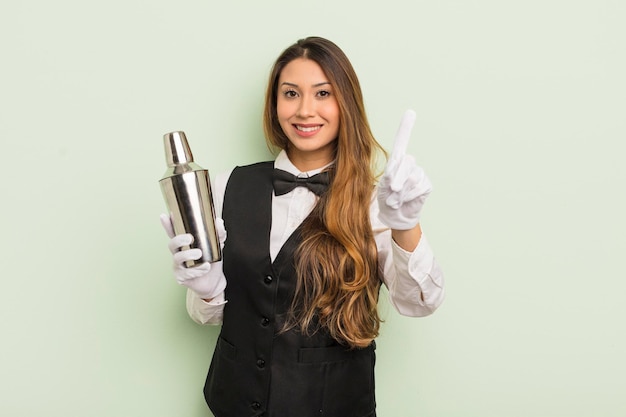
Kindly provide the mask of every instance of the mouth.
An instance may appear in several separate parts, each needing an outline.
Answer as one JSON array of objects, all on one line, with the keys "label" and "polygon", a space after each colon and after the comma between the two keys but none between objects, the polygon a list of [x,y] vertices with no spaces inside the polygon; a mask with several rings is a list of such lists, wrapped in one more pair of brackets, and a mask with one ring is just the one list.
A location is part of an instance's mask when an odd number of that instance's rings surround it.
[{"label": "mouth", "polygon": [[295,129],[300,132],[307,134],[311,134],[316,132],[320,130],[322,126],[323,125],[310,125],[294,124]]}]

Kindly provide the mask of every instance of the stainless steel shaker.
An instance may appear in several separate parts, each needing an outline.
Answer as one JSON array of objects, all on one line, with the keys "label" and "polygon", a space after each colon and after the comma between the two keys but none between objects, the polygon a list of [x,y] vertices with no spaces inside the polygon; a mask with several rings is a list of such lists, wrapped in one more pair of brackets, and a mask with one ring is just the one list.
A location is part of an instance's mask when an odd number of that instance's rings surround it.
[{"label": "stainless steel shaker", "polygon": [[159,182],[171,217],[175,234],[191,233],[195,239],[190,246],[182,249],[193,248],[202,249],[202,259],[186,262],[185,267],[193,267],[205,262],[215,262],[221,260],[221,249],[215,225],[215,214],[209,175],[208,171],[195,163],[185,133],[181,131],[174,131],[163,135],[167,168],[163,177]]}]

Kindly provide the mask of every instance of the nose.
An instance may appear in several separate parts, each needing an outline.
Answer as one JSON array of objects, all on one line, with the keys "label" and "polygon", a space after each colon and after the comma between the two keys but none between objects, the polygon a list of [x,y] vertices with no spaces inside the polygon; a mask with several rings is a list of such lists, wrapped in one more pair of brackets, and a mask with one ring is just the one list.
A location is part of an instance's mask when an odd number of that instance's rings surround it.
[{"label": "nose", "polygon": [[305,96],[300,100],[297,112],[297,116],[301,118],[307,118],[315,115],[315,105],[314,98],[309,96]]}]

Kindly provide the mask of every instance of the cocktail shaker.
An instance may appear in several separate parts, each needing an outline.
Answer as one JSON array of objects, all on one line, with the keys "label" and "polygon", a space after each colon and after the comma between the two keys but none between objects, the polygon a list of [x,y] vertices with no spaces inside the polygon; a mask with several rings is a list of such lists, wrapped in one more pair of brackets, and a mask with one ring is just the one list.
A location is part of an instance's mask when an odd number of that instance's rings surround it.
[{"label": "cocktail shaker", "polygon": [[215,225],[215,214],[209,175],[208,171],[195,163],[185,133],[181,131],[174,131],[163,135],[167,170],[159,183],[171,217],[175,234],[191,233],[195,239],[190,246],[182,249],[195,248],[201,249],[203,258],[186,262],[185,267],[193,267],[206,262],[215,262],[221,260],[221,249]]}]

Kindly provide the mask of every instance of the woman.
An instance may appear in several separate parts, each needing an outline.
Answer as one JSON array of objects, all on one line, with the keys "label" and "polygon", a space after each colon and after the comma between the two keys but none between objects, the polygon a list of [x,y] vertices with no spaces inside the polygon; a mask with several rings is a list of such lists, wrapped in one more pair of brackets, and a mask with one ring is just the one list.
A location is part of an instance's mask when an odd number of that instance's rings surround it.
[{"label": "woman", "polygon": [[365,113],[359,81],[347,57],[335,44],[323,38],[309,37],[287,48],[275,62],[268,84],[264,114],[264,129],[269,146],[280,151],[275,161],[243,166],[216,178],[213,189],[223,251],[223,262],[187,269],[181,264],[201,256],[199,249],[182,249],[193,241],[190,235],[173,236],[170,218],[162,215],[163,224],[170,237],[177,282],[188,287],[187,306],[190,316],[201,324],[223,324],[204,389],[206,401],[216,417],[269,416],[327,416],[356,417],[375,416],[374,374],[375,342],[381,321],[377,309],[379,290],[383,283],[388,287],[392,303],[401,314],[420,317],[432,313],[443,301],[443,277],[419,225],[419,212],[430,190],[430,182],[411,157],[404,154],[415,115],[407,112],[398,133],[395,148],[377,188],[374,170],[376,154],[384,152],[371,133]]}]

